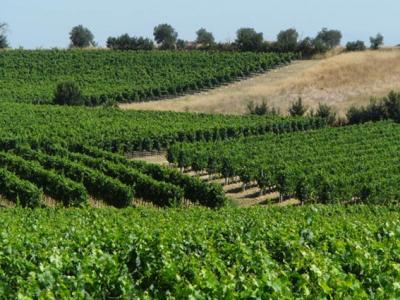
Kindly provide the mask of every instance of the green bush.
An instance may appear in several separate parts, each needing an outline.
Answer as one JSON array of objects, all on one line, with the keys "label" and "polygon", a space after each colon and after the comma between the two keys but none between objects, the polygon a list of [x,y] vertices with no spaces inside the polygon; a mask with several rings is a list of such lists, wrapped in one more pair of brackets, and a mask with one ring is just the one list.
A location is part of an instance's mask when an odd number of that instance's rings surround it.
[{"label": "green bush", "polygon": [[54,103],[54,104],[63,105],[84,105],[85,101],[80,89],[78,85],[74,82],[61,82],[63,83],[58,84],[55,92]]},{"label": "green bush", "polygon": [[362,51],[366,50],[366,47],[364,42],[359,40],[358,41],[350,42],[349,41],[346,45],[346,51]]}]

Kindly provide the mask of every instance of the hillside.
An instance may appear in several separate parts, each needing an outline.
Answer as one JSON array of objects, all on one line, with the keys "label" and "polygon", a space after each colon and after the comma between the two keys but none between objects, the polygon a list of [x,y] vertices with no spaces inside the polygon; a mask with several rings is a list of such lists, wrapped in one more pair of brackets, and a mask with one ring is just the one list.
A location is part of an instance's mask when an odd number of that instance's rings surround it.
[{"label": "hillside", "polygon": [[293,57],[291,54],[253,53],[192,51],[136,51],[72,50],[65,51],[58,50],[12,50],[8,51],[0,51],[0,100],[41,103],[49,103],[53,100],[56,87],[60,83],[72,81],[78,85],[84,98],[86,105],[98,105],[109,101],[126,102],[146,101],[184,94],[207,89],[231,82],[254,73],[259,73],[290,62]]},{"label": "hillside", "polygon": [[130,109],[186,111],[238,114],[246,112],[247,103],[251,100],[259,102],[266,98],[269,103],[279,108],[285,112],[290,102],[301,96],[306,104],[315,107],[321,102],[332,105],[341,113],[345,112],[348,107],[354,104],[358,105],[368,103],[371,97],[383,96],[393,89],[400,90],[400,49],[385,49],[385,50],[348,53],[342,54],[324,59],[304,61],[298,61],[290,65],[256,77],[203,93],[160,102],[140,103],[121,105],[122,108]]}]

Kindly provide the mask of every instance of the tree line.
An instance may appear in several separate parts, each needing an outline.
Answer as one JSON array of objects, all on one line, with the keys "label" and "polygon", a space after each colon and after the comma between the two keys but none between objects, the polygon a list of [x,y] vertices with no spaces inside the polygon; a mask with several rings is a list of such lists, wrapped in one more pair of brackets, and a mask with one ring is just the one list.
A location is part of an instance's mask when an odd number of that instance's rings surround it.
[{"label": "tree line", "polygon": [[[240,28],[236,33],[236,39],[232,42],[217,42],[214,37],[213,33],[203,28],[196,31],[196,40],[190,41],[180,39],[178,33],[174,27],[169,24],[160,24],[155,27],[153,31],[153,38],[131,36],[127,33],[116,37],[109,37],[106,42],[107,48],[118,50],[152,50],[156,49],[165,50],[211,50],[234,51],[271,52],[296,52],[300,53],[305,57],[310,57],[316,54],[324,53],[340,45],[342,38],[342,34],[339,30],[323,28],[319,31],[315,37],[309,37],[301,38],[296,29],[292,28],[280,31],[277,36],[275,41],[266,41],[262,32],[258,32],[252,28]],[[90,30],[82,25],[79,25],[72,28],[69,34],[71,48],[80,48],[97,47],[94,35]],[[346,43],[346,49],[349,51],[361,51],[366,49],[365,43],[360,40]],[[0,48],[7,48],[8,46],[6,31],[7,27],[6,23],[0,23]],[[383,44],[384,38],[380,33],[375,36],[370,38],[371,49],[377,49]]]}]

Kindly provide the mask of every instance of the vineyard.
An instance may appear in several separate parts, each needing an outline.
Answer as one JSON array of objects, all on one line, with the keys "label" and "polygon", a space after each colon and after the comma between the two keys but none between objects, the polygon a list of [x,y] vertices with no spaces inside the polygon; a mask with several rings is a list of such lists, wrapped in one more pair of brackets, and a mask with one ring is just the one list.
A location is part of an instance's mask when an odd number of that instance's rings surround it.
[{"label": "vineyard", "polygon": [[280,65],[289,63],[297,55],[289,54],[262,54],[252,53],[192,51],[188,52],[164,51],[85,51],[39,50],[34,51],[16,50],[0,52],[0,99],[5,100],[22,102],[51,103],[58,83],[68,81],[75,81],[82,90],[88,105],[97,105],[112,100],[119,102],[132,102],[152,100],[207,89],[260,72],[264,72]]},{"label": "vineyard", "polygon": [[32,144],[46,144],[48,140],[55,141],[64,144],[80,144],[89,145],[113,152],[125,153],[134,151],[167,149],[174,142],[221,140],[243,136],[260,135],[270,132],[276,133],[324,127],[326,125],[323,119],[296,118],[277,118],[250,116],[230,116],[187,113],[130,111],[126,112],[111,108],[62,107],[58,106],[9,103],[0,103],[0,140],[14,139],[27,140]]},{"label": "vineyard", "polygon": [[174,170],[141,162],[131,162],[121,156],[88,146],[77,146],[67,149],[57,145],[47,144],[44,148],[35,149],[27,144],[7,141],[2,144],[3,150],[0,154],[0,183],[2,196],[24,207],[37,207],[44,206],[44,195],[53,199],[63,206],[87,206],[89,197],[94,199],[101,200],[111,206],[121,208],[133,205],[134,197],[158,207],[178,207],[189,202],[194,205],[202,205],[213,208],[225,206],[226,202],[225,195],[220,185],[204,182],[199,179],[184,175]]},{"label": "vineyard", "polygon": [[0,211],[1,237],[0,243],[2,266],[0,274],[0,295],[7,299],[188,299],[192,298],[203,299],[392,299],[398,298],[400,293],[398,283],[400,277],[398,260],[400,232],[400,215],[398,210],[382,207],[311,206],[282,208],[223,209],[217,212],[205,209],[160,211],[145,209],[115,210],[111,209],[29,210],[18,209]]},{"label": "vineyard", "polygon": [[323,129],[277,135],[266,135],[262,137],[254,137],[222,142],[196,143],[186,143],[173,145],[168,152],[168,160],[182,169],[190,169],[196,172],[204,171],[210,174],[220,174],[226,182],[239,181],[243,183],[243,189],[255,185],[259,187],[261,193],[277,191],[280,195],[280,200],[291,198],[295,198],[304,203],[365,203],[384,204],[397,203],[400,198],[400,174],[398,153],[400,149],[400,125],[390,122],[382,122],[362,125]]}]

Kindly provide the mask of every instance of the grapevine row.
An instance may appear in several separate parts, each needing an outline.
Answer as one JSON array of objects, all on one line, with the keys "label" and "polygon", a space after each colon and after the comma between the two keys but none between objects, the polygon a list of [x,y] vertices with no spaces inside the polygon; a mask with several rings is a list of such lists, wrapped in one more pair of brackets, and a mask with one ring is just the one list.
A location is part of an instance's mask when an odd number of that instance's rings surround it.
[{"label": "grapevine row", "polygon": [[27,161],[20,157],[10,153],[0,152],[0,166],[18,175],[22,179],[27,180],[42,188],[45,193],[54,199],[62,201],[66,206],[79,205],[87,202],[88,196],[86,190],[82,184],[73,181],[52,171],[44,169],[41,165],[36,162]]},{"label": "grapevine row", "polygon": [[227,181],[241,179],[244,188],[251,184],[256,183],[262,193],[267,190],[277,190],[283,198],[295,197],[302,201],[327,203],[342,202],[356,202],[381,203],[397,202],[400,198],[400,191],[399,187],[400,179],[399,160],[397,154],[400,149],[400,126],[390,122],[382,122],[374,124],[369,124],[339,128],[331,128],[314,131],[241,139],[232,141],[212,143],[178,144],[170,148],[168,157],[171,162],[182,168],[190,168],[195,171],[204,171],[221,174]]},{"label": "grapevine row", "polygon": [[56,85],[60,82],[74,80],[81,87],[88,104],[97,105],[112,99],[118,102],[131,102],[153,100],[168,96],[172,96],[214,87],[257,72],[262,72],[288,63],[297,57],[293,54],[257,53],[199,52],[195,51],[187,52],[179,52],[157,51],[153,52],[131,51],[126,52],[114,51],[76,51],[40,50],[34,51],[19,50],[0,52],[0,99],[16,101],[47,103],[51,102]]}]

